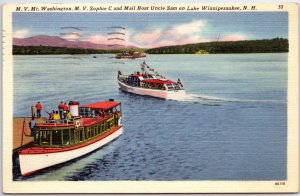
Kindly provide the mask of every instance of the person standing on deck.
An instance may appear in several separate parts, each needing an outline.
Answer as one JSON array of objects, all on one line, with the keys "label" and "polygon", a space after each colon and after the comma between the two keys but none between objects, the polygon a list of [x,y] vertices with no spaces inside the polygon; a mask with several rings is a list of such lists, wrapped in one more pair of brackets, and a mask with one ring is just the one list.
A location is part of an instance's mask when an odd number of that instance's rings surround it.
[{"label": "person standing on deck", "polygon": [[31,136],[35,136],[35,130],[34,130],[36,123],[34,115],[29,123],[29,125],[31,132]]},{"label": "person standing on deck", "polygon": [[63,112],[64,116],[64,118],[65,120],[67,116],[67,112],[69,109],[67,104],[65,101],[64,106]]},{"label": "person standing on deck", "polygon": [[37,118],[41,118],[41,114],[42,106],[40,102],[37,102],[36,106],[34,107],[36,107],[37,117]]},{"label": "person standing on deck", "polygon": [[58,108],[60,119],[63,119],[63,117],[64,105],[62,101],[61,101],[59,105],[58,104]]}]

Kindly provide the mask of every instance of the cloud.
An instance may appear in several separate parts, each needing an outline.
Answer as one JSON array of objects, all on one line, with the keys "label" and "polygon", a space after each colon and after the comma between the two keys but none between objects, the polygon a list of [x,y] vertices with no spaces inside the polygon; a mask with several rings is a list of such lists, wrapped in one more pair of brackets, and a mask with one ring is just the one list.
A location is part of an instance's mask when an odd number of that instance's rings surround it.
[{"label": "cloud", "polygon": [[78,41],[81,37],[81,35],[76,33],[68,33],[68,34],[61,36],[61,38],[71,41]]},{"label": "cloud", "polygon": [[100,35],[93,35],[89,37],[84,41],[87,41],[98,44],[108,44],[108,41],[106,36]]},{"label": "cloud", "polygon": [[[95,34],[85,38],[83,38],[83,41],[86,41],[97,44],[101,44],[112,45],[116,44],[128,46],[133,46],[133,42],[132,44],[129,40],[131,36],[131,32],[128,30],[124,30],[121,32],[125,34],[123,35],[112,35],[104,34],[106,35],[100,34]],[[116,39],[111,39],[114,38]]]},{"label": "cloud", "polygon": [[177,45],[181,45],[195,43],[206,42],[210,42],[211,40],[212,39],[202,38],[199,36],[193,36],[188,38],[177,40],[163,40],[153,45],[152,47],[159,47],[166,46]]},{"label": "cloud", "polygon": [[[212,40],[204,37],[201,33],[206,24],[206,21],[200,20],[194,20],[187,23],[176,24],[172,24],[168,26],[158,28],[148,31],[143,30],[145,29],[131,29],[121,30],[124,35],[120,34],[118,35],[100,34],[96,34],[82,39],[82,40],[97,44],[101,44],[112,45],[116,44],[125,45],[126,47],[130,47],[134,46],[144,48],[148,48],[165,46],[170,45],[182,45],[191,43],[208,42]],[[69,35],[64,35],[62,38],[70,40],[75,40],[79,37],[73,33]],[[122,38],[120,39],[109,39],[111,38]]]},{"label": "cloud", "polygon": [[[215,37],[211,37],[203,35],[203,29],[207,27],[207,22],[202,20],[194,20],[187,23],[176,24],[166,27],[162,27],[158,28],[148,31],[136,29],[127,29],[122,31],[123,35],[122,34],[118,35],[98,34],[90,36],[82,40],[98,44],[103,44],[112,45],[116,44],[125,45],[126,47],[137,46],[135,47],[148,48],[159,47],[171,45],[181,45],[194,43],[209,42],[217,40]],[[219,41],[231,41],[246,40],[247,36],[242,33],[236,32],[238,33],[229,33],[225,35],[220,37]],[[74,39],[74,35],[73,38],[70,34],[69,39]],[[109,39],[115,37],[123,39]]]},{"label": "cloud", "polygon": [[145,44],[147,45],[155,43],[161,36],[162,30],[163,29],[157,29],[151,32],[141,33],[136,34],[134,38],[134,40],[140,43],[141,44]]},{"label": "cloud", "polygon": [[174,30],[177,34],[182,35],[192,35],[190,34],[201,33],[199,32],[203,29],[201,29],[204,25],[205,24],[204,21],[200,20],[195,20],[191,22],[190,23],[177,25],[173,27],[173,32]]},{"label": "cloud", "polygon": [[145,47],[147,48],[164,46],[169,45],[181,45],[191,43],[196,43],[204,41],[209,41],[200,35],[206,23],[202,20],[194,20],[190,22],[182,24],[174,24],[168,27],[163,28],[159,28],[149,32],[132,32],[134,35],[133,39],[134,45],[141,47]]},{"label": "cloud", "polygon": [[226,35],[220,38],[220,41],[235,41],[246,40],[247,38],[245,35],[241,34],[229,34],[231,35]]},{"label": "cloud", "polygon": [[13,33],[13,37],[16,38],[24,38],[28,37],[29,33],[29,30],[27,29],[20,29],[22,30],[18,30]]}]

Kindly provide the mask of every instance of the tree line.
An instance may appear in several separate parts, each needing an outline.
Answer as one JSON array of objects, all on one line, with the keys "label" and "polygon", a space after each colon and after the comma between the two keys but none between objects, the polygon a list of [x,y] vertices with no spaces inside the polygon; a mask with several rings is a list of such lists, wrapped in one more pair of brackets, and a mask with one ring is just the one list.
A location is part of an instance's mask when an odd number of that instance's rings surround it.
[{"label": "tree line", "polygon": [[41,55],[60,54],[98,54],[111,53],[115,53],[119,52],[119,50],[93,49],[72,48],[63,47],[43,46],[21,46],[13,45],[13,55]]},{"label": "tree line", "polygon": [[[273,39],[257,40],[235,41],[226,41],[214,42],[200,43],[181,45],[160,47],[156,48],[149,49],[145,49],[139,48],[134,50],[151,54],[203,54],[210,53],[214,54],[221,53],[265,53],[288,52],[289,50],[288,39],[278,38]],[[93,49],[71,48],[64,47],[42,46],[21,46],[13,45],[13,55],[36,55],[59,54],[96,54],[113,53],[117,53],[130,49]]]},{"label": "tree line", "polygon": [[189,44],[183,45],[169,46],[154,48],[146,50],[145,52],[151,54],[185,54],[206,53],[210,53],[214,54],[221,53],[268,53],[285,52],[289,52],[289,45],[287,39],[279,38],[272,39],[258,40],[234,41],[230,41],[212,42],[203,43]]}]

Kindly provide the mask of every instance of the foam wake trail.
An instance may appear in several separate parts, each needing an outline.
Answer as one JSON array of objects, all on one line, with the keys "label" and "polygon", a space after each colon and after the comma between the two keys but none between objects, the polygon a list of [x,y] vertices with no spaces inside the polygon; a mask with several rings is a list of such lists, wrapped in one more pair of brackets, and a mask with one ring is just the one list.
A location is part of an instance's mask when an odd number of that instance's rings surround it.
[{"label": "foam wake trail", "polygon": [[230,98],[226,98],[211,96],[206,95],[190,94],[186,94],[186,95],[175,100],[180,101],[189,102],[207,104],[215,104],[220,103],[218,104],[225,103],[235,102],[246,103],[287,103],[286,101],[282,100],[260,100],[244,99]]}]

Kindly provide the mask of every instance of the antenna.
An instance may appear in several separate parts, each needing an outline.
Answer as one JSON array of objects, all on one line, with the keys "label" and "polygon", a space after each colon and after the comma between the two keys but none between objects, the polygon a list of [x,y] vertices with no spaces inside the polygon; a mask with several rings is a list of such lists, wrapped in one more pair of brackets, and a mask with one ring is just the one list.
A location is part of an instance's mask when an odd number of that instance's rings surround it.
[{"label": "antenna", "polygon": [[219,42],[220,34],[220,32],[217,39],[217,42]]}]

